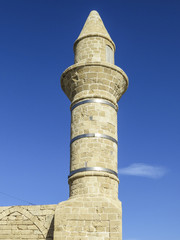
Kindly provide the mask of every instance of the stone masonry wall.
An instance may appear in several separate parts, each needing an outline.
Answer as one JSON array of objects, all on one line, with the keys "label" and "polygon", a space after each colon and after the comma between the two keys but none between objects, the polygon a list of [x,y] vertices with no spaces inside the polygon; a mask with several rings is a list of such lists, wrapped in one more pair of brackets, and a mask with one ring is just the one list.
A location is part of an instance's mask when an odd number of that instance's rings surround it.
[{"label": "stone masonry wall", "polygon": [[71,102],[71,131],[70,154],[70,173],[69,178],[70,196],[68,200],[58,204],[55,215],[54,240],[122,240],[122,215],[121,203],[118,199],[118,186],[119,180],[117,176],[117,152],[118,148],[117,127],[117,113],[118,107],[117,103],[128,87],[128,79],[123,70],[114,65],[114,58],[115,46],[106,29],[99,15],[96,11],[92,11],[89,15],[81,32],[74,45],[75,60],[75,64],[66,69],[61,76],[61,87]]},{"label": "stone masonry wall", "polygon": [[14,240],[18,239],[25,240],[37,240],[41,239],[48,240],[53,240],[54,228],[54,214],[56,205],[33,205],[31,206],[20,206],[4,207],[0,207],[0,240]]},{"label": "stone masonry wall", "polygon": [[[90,36],[92,37],[85,38],[78,42],[79,43],[75,45],[75,63],[92,62],[105,62],[106,60],[106,45],[110,46],[112,50],[114,48],[111,42],[105,38],[101,38],[94,36]],[[114,60],[113,61],[114,63]]]},{"label": "stone masonry wall", "polygon": [[[71,139],[79,135],[83,134],[94,133],[105,134],[114,138],[117,139],[117,115],[116,110],[109,106],[104,104],[98,103],[88,103],[79,106],[72,110],[71,127]],[[87,167],[95,167],[95,166],[108,168],[117,171],[117,144],[113,142],[106,139],[100,139],[88,138],[86,139],[81,139],[72,143],[71,146],[71,171],[80,168],[85,167],[85,162]],[[106,146],[102,148],[102,144]],[[111,159],[111,161],[108,160]]]}]

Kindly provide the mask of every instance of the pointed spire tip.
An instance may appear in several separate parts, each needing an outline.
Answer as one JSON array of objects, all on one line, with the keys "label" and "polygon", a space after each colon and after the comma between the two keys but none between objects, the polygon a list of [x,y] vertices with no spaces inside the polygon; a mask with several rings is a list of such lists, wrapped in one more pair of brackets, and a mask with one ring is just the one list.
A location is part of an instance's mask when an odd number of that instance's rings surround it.
[{"label": "pointed spire tip", "polygon": [[96,10],[92,10],[89,15],[91,14],[98,15],[96,14],[100,15],[99,14]]},{"label": "pointed spire tip", "polygon": [[81,40],[79,39],[86,37],[84,36],[95,35],[100,35],[105,37],[111,41],[112,43],[112,40],[104,25],[102,20],[99,14],[96,10],[92,10],[89,14],[89,15],[80,34],[77,40]]}]

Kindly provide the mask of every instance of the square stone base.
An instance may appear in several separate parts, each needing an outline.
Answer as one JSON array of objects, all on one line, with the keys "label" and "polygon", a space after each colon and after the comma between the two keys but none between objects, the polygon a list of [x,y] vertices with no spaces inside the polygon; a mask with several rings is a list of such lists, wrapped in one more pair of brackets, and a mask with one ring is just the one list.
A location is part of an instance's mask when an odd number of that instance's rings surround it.
[{"label": "square stone base", "polygon": [[71,198],[66,201],[59,204],[56,209],[55,214],[54,236],[54,240],[122,240],[122,214],[121,203],[118,199],[116,200],[108,198],[102,197],[92,196],[87,197]]}]

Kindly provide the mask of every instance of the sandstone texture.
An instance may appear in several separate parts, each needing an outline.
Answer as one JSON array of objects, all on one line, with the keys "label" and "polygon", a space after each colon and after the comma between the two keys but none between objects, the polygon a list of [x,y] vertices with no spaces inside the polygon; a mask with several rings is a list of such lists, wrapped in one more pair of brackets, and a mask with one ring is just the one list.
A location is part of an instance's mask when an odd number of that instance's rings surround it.
[{"label": "sandstone texture", "polygon": [[128,87],[128,79],[123,70],[114,65],[114,56],[115,46],[104,25],[99,15],[96,11],[92,11],[88,17],[84,26],[78,38],[75,42],[74,47],[75,59],[74,64],[65,70],[61,77],[61,85],[63,90],[71,102],[71,138],[70,149],[71,153],[69,183],[70,197],[67,201],[60,203],[55,210],[54,240],[122,240],[122,214],[121,203],[118,199],[118,187],[119,181],[117,173],[117,153],[118,147],[117,124],[117,115],[118,107],[117,103]]},{"label": "sandstone texture", "polygon": [[0,239],[5,240],[13,240],[18,239],[26,240],[30,239],[35,240],[43,239],[46,240],[53,240],[54,228],[54,216],[56,205],[33,205],[31,206],[20,206],[4,207],[0,207]]}]

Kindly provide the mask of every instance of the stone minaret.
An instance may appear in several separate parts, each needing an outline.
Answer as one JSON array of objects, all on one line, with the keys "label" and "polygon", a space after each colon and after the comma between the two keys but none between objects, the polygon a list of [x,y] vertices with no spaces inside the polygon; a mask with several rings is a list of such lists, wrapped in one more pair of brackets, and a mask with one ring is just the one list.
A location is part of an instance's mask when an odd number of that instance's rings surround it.
[{"label": "stone minaret", "polygon": [[125,73],[118,67],[114,65],[114,59],[115,45],[108,33],[99,15],[96,11],[92,11],[89,15],[81,32],[74,45],[75,60],[75,64],[66,69],[61,77],[61,85],[63,90],[71,102],[71,134],[70,149],[71,153],[69,178],[70,198],[66,201],[59,204],[56,210],[55,217],[55,225],[54,240],[122,240],[122,216],[121,203],[118,199],[118,185],[119,181],[117,171],[117,151],[118,147],[117,130],[117,115],[118,107],[117,102],[126,90],[128,86],[128,79]]}]

